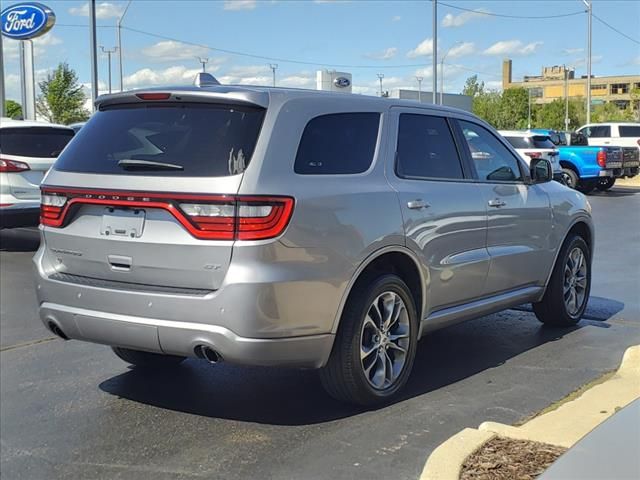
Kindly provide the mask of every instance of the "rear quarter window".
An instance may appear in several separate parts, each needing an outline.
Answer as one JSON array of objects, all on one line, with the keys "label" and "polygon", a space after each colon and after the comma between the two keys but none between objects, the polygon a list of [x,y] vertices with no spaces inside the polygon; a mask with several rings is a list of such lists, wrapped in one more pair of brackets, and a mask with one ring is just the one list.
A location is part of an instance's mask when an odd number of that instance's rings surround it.
[{"label": "rear quarter window", "polygon": [[640,137],[640,125],[636,126],[619,126],[618,128],[620,137]]},{"label": "rear quarter window", "polygon": [[527,137],[507,136],[505,136],[505,138],[513,147],[518,149],[531,148],[531,146],[529,142]]},{"label": "rear quarter window", "polygon": [[295,159],[294,168],[295,173],[305,175],[350,174],[364,173],[371,166],[377,142],[380,119],[380,113],[343,113],[318,116],[309,121],[303,132]]},{"label": "rear quarter window", "polygon": [[56,158],[74,136],[73,130],[61,128],[41,127],[10,127],[0,129],[0,153],[18,156],[44,158]]}]

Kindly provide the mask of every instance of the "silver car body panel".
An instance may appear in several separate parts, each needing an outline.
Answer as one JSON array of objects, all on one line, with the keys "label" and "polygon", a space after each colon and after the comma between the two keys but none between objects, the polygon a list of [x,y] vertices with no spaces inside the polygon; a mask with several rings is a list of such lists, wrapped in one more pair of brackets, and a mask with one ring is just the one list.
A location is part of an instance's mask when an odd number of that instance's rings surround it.
[{"label": "silver car body panel", "polygon": [[[142,236],[107,239],[100,234],[104,207],[83,204],[69,224],[61,228],[41,227],[43,242],[34,258],[41,317],[46,326],[56,325],[70,338],[193,357],[197,341],[210,346],[228,361],[245,364],[320,367],[327,361],[348,295],[362,271],[388,252],[406,255],[415,264],[420,275],[423,304],[418,306],[424,331],[541,298],[563,239],[576,220],[592,226],[585,197],[555,182],[542,184],[494,185],[471,180],[418,182],[395,177],[394,167],[397,112],[405,110],[468,120],[491,127],[466,112],[444,107],[418,105],[413,102],[299,90],[221,86],[204,88],[156,89],[191,101],[238,102],[268,107],[251,161],[244,173],[221,178],[86,174],[51,169],[43,182],[48,186],[151,192],[250,195],[286,195],[296,199],[288,229],[278,238],[258,241],[208,241],[194,238],[164,210],[146,209]],[[298,175],[293,167],[302,132],[309,120],[321,114],[374,111],[380,114],[380,127],[373,162],[366,172],[349,175]],[[142,101],[133,92],[100,98],[99,104]],[[507,198],[509,209],[488,212],[487,199],[497,195]],[[431,205],[423,211],[406,208],[409,201],[420,198]],[[118,268],[121,261],[130,262],[130,268]],[[500,242],[501,233],[509,230],[508,236]]]}]

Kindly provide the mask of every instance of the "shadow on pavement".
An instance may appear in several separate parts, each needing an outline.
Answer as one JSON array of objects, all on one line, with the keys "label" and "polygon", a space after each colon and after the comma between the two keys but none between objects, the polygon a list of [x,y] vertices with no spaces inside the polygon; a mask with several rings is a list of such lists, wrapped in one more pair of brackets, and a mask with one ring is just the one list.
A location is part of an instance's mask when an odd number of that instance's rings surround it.
[{"label": "shadow on pavement", "polygon": [[589,197],[609,197],[614,198],[630,196],[640,194],[640,188],[619,187],[615,187],[607,191],[594,190],[587,195]]},{"label": "shadow on pavement", "polygon": [[26,228],[4,229],[0,230],[0,251],[7,252],[35,252],[39,246],[40,240],[39,229],[35,228]]},{"label": "shadow on pavement", "polygon": [[[133,368],[100,384],[100,389],[112,395],[149,405],[201,416],[277,425],[304,425],[321,423],[359,414],[365,410],[345,405],[331,399],[323,390],[316,371],[311,371],[242,367],[225,364],[209,365],[202,361],[190,359],[171,371],[151,372]],[[623,304],[605,299],[597,299],[599,321],[584,320],[574,327],[562,329],[543,327],[530,312],[522,311],[506,311],[430,333],[420,341],[412,375],[397,403],[438,389],[500,365],[512,358],[546,343],[556,341],[576,330],[601,323],[622,309]]]}]

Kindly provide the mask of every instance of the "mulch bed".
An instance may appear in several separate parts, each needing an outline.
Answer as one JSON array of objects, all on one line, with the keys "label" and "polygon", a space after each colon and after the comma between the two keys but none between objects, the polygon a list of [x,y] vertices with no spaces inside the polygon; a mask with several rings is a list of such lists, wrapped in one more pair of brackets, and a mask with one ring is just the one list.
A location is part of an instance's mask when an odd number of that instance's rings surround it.
[{"label": "mulch bed", "polygon": [[518,440],[502,437],[496,437],[486,443],[464,461],[461,472],[460,480],[532,480],[541,474],[562,454],[567,450],[566,448],[532,441]]}]

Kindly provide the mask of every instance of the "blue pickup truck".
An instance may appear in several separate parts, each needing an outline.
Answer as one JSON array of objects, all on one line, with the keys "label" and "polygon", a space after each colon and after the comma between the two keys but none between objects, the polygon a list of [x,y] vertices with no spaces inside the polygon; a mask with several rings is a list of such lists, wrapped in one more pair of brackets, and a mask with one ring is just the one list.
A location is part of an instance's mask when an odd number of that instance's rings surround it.
[{"label": "blue pickup truck", "polygon": [[617,178],[626,177],[633,177],[639,174],[640,166],[640,150],[635,147],[589,146],[586,138],[580,134],[542,129],[536,129],[532,132],[548,135],[552,141],[558,148],[560,164],[564,174],[565,183],[570,187],[575,188],[584,193],[588,193],[596,189],[603,191],[610,189],[615,183]]}]

